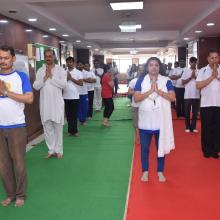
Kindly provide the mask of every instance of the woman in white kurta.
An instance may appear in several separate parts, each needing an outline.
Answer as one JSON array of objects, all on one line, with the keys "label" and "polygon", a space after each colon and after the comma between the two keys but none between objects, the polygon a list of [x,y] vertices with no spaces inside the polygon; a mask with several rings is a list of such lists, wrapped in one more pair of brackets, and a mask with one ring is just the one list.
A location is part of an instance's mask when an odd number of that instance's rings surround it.
[{"label": "woman in white kurta", "polygon": [[164,168],[164,155],[169,153],[171,149],[174,149],[174,143],[172,121],[170,102],[175,100],[175,96],[174,89],[172,83],[169,78],[161,75],[163,68],[161,63],[159,59],[155,57],[151,57],[147,62],[146,67],[146,74],[139,78],[135,86],[135,91],[134,98],[135,102],[139,102],[139,119],[138,126],[140,135],[141,151],[141,156],[142,168],[143,174],[141,180],[144,181],[148,181],[149,155],[149,149],[151,141],[153,135],[155,136],[156,144],[158,152],[158,166],[157,170],[160,183],[166,180],[163,174]]},{"label": "woman in white kurta", "polygon": [[45,52],[45,59],[46,65],[44,65],[38,70],[36,75],[36,79],[33,86],[36,90],[40,90],[40,110],[41,120],[43,125],[45,138],[46,143],[49,150],[47,158],[48,158],[56,154],[57,158],[61,158],[63,154],[63,136],[64,114],[64,100],[62,94],[62,89],[66,87],[67,81],[67,74],[65,70],[61,67],[54,64],[54,54],[50,50]]}]

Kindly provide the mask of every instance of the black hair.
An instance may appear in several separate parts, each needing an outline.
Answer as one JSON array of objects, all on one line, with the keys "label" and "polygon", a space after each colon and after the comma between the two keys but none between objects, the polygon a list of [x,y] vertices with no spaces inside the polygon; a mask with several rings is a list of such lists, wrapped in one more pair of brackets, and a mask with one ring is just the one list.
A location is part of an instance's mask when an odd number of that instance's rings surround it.
[{"label": "black hair", "polygon": [[95,63],[97,62],[100,63],[99,60],[96,59],[92,62]]},{"label": "black hair", "polygon": [[104,73],[107,73],[109,69],[111,69],[110,65],[106,64],[104,64],[103,67]]},{"label": "black hair", "polygon": [[180,62],[176,61],[173,63],[179,65],[179,63]]},{"label": "black hair", "polygon": [[138,64],[137,69],[138,71],[140,67],[143,66],[145,69],[145,64]]},{"label": "black hair", "polygon": [[0,50],[7,52],[9,51],[12,57],[16,56],[15,55],[15,51],[13,47],[6,45],[4,45],[0,47]]},{"label": "black hair", "polygon": [[74,64],[75,60],[74,57],[69,56],[69,57],[66,58],[66,62],[71,62],[71,60]]},{"label": "black hair", "polygon": [[165,71],[162,63],[159,58],[155,57],[150,57],[147,61],[146,65],[145,66],[145,75],[148,74],[149,70],[148,72],[148,66],[151,61],[155,61],[158,62],[159,66],[159,74],[164,76],[165,75]]},{"label": "black hair", "polygon": [[52,52],[55,57],[55,52],[52,48],[48,48],[44,50],[44,55],[49,52]]},{"label": "black hair", "polygon": [[90,63],[88,62],[83,63],[86,64],[84,65],[89,64],[90,66]]},{"label": "black hair", "polygon": [[190,57],[189,62],[192,63],[197,62],[197,58],[195,57]]},{"label": "black hair", "polygon": [[82,63],[84,66],[85,64],[85,62],[81,60],[77,60],[77,64]]},{"label": "black hair", "polygon": [[220,51],[219,50],[215,48],[212,48],[208,50],[208,55],[209,57],[211,53],[218,53],[218,55],[220,55]]}]

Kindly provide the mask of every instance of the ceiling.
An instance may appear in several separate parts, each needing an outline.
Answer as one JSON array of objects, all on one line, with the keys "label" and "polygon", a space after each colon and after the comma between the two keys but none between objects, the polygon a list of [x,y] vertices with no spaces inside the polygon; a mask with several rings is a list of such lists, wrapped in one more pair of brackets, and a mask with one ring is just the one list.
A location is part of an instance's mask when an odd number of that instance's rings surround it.
[{"label": "ceiling", "polygon": [[[155,53],[164,48],[186,44],[183,38],[188,37],[190,40],[198,38],[200,36],[215,36],[220,35],[220,0],[144,0],[144,10],[117,11],[113,11],[108,2],[127,2],[131,0],[122,1],[108,0],[71,0],[67,1],[49,0],[1,0],[0,14],[19,20],[46,31],[52,34],[63,38],[67,41],[73,43],[75,47],[85,48],[89,45],[94,49],[104,50],[111,53],[124,53],[129,52],[130,48],[140,48],[141,53]],[[131,21],[142,25],[142,29],[134,33],[121,33],[118,25],[127,21]],[[38,18],[37,22],[32,23],[27,20],[29,18]],[[214,22],[216,26],[210,27],[205,26],[209,22]],[[51,27],[54,27],[58,30],[51,32],[47,30]],[[7,12],[12,9],[18,12],[14,14]],[[202,33],[195,33],[196,30],[202,30]],[[68,34],[70,37],[63,37],[62,34]],[[81,43],[74,43],[80,38]]]}]

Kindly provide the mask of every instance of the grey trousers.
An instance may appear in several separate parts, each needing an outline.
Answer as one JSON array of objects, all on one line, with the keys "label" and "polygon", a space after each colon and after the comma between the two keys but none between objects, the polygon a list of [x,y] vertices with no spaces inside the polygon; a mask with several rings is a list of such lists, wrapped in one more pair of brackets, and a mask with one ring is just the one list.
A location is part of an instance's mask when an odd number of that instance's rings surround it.
[{"label": "grey trousers", "polygon": [[20,128],[14,128],[0,129],[0,173],[3,184],[7,197],[14,198],[20,198],[24,199],[27,185],[27,178],[25,166],[25,159],[27,139],[27,135],[25,126]]}]

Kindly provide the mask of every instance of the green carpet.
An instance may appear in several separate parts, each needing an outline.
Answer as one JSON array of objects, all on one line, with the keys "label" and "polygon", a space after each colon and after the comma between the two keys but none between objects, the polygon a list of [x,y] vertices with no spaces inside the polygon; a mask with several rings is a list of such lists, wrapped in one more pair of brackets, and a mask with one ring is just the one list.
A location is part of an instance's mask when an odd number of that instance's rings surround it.
[{"label": "green carpet", "polygon": [[[130,105],[130,102],[128,98],[115,98],[114,100],[115,110],[112,115],[111,117],[111,121],[120,120],[131,120],[131,107],[127,107]],[[97,113],[95,111],[93,118],[93,120],[102,120],[103,114]]]},{"label": "green carpet", "polygon": [[[107,128],[103,127],[98,119],[102,117],[102,113],[96,113],[94,119],[88,122],[87,126],[79,126],[80,134],[80,138],[70,137],[64,134],[64,158],[60,160],[54,159],[46,160],[42,158],[47,154],[45,143],[40,144],[29,152],[27,154],[27,160],[28,178],[29,182],[27,195],[28,195],[25,206],[21,208],[14,208],[12,204],[8,207],[0,207],[0,220],[10,220],[14,219],[23,220],[101,220],[122,220],[124,212],[133,148],[133,130],[131,121],[130,108],[126,106],[130,103],[127,98],[115,99],[115,110],[112,116],[111,127]],[[0,186],[0,199],[4,198],[1,184]],[[66,126],[64,132],[66,134]]]}]

